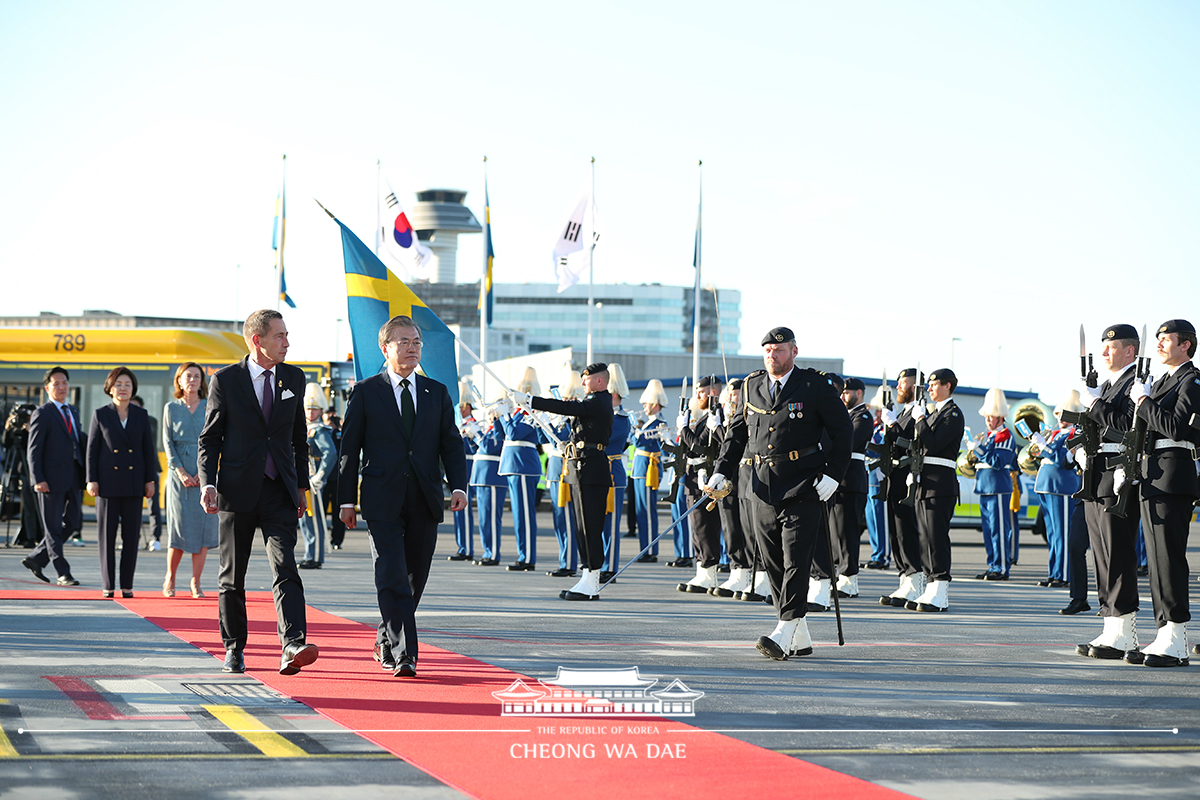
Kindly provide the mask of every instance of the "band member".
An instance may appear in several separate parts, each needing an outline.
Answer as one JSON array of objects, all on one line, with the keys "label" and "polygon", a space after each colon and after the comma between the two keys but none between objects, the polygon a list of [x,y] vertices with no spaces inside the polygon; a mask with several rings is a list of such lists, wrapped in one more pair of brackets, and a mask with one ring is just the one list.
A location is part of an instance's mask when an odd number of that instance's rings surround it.
[{"label": "band member", "polygon": [[1016,557],[1013,546],[1015,537],[1012,514],[1009,509],[1012,497],[1014,473],[1017,469],[1017,444],[1011,430],[1004,424],[1009,408],[1002,389],[992,388],[987,391],[980,413],[985,419],[986,431],[966,444],[976,460],[975,491],[980,497],[981,524],[987,559],[987,570],[976,579],[992,581],[1006,581]]},{"label": "band member", "polygon": [[[514,531],[517,543],[517,561],[505,568],[510,571],[529,571],[534,569],[536,561],[536,489],[542,473],[542,465],[540,460],[538,431],[523,409],[515,409],[509,414],[501,416],[500,421],[504,429],[505,438],[501,455],[499,474],[507,478],[510,502],[514,520]],[[517,387],[519,391],[535,395],[541,391],[534,368],[528,367]]]},{"label": "band member", "polygon": [[881,411],[881,420],[884,426],[885,448],[894,453],[892,472],[884,483],[888,510],[887,524],[893,557],[900,577],[899,586],[889,595],[881,596],[880,604],[885,606],[904,607],[923,593],[926,587],[921,557],[921,549],[914,506],[902,502],[907,495],[910,472],[907,463],[901,464],[900,459],[911,442],[914,426],[911,403],[915,400],[917,382],[924,380],[924,376],[918,376],[916,368],[906,368],[897,377],[896,408]]},{"label": "band member", "polygon": [[[870,558],[865,565],[867,569],[883,570],[889,567],[890,549],[886,495],[886,486],[881,494],[882,471],[876,466],[871,466],[877,463],[873,456],[868,455],[868,489],[866,509],[866,522],[871,550]],[[873,416],[874,426],[870,442],[875,447],[882,446],[884,439],[884,428],[880,418],[883,407],[884,388],[881,384],[868,407]]]},{"label": "band member", "polygon": [[1052,429],[1045,428],[1031,436],[1032,447],[1036,447],[1039,464],[1034,489],[1039,495],[1044,517],[1049,555],[1047,579],[1040,581],[1038,585],[1064,589],[1070,585],[1067,552],[1067,533],[1074,509],[1078,501],[1072,496],[1079,490],[1080,482],[1073,455],[1066,445],[1074,427],[1061,421],[1061,414],[1064,409],[1075,412],[1082,410],[1076,389],[1055,411],[1060,427]]},{"label": "band member", "polygon": [[[681,443],[686,451],[685,501],[689,509],[703,497],[703,487],[713,471],[713,465],[720,450],[722,421],[719,407],[720,379],[714,375],[701,377],[688,411],[677,420]],[[704,593],[720,584],[717,573],[721,552],[721,528],[720,515],[716,508],[709,510],[706,503],[691,510],[689,521],[692,527],[696,574],[690,581],[676,585],[679,592]]]},{"label": "band member", "polygon": [[628,413],[621,405],[623,398],[628,395],[629,389],[623,370],[619,364],[609,364],[609,388],[614,410],[612,431],[606,449],[613,481],[613,498],[612,509],[605,517],[604,540],[605,565],[600,577],[602,582],[607,582],[620,567],[620,524],[628,481],[625,463],[625,454],[632,437],[632,421]]},{"label": "band member", "polygon": [[[446,558],[451,561],[471,561],[474,557],[475,522],[472,509],[475,493],[473,485],[467,485],[467,507],[454,513],[455,539],[456,548],[454,553]],[[479,424],[474,418],[474,406],[464,398],[471,397],[471,385],[466,379],[459,384],[459,415],[461,419],[459,430],[462,437],[467,468],[469,476],[473,471],[474,455],[478,448],[474,438],[481,432]]]},{"label": "band member", "polygon": [[1097,462],[1088,470],[1088,455],[1080,448],[1076,450],[1076,459],[1085,470],[1084,481],[1091,481],[1084,489],[1094,499],[1083,502],[1097,582],[1097,593],[1104,625],[1101,634],[1087,644],[1076,646],[1078,654],[1100,659],[1120,659],[1138,647],[1135,619],[1138,606],[1135,541],[1140,516],[1133,506],[1124,518],[1106,510],[1116,505],[1118,491],[1127,476],[1121,475],[1119,484],[1116,466],[1109,468],[1106,456],[1118,454],[1120,445],[1115,443],[1132,427],[1134,404],[1129,395],[1135,377],[1134,368],[1140,338],[1132,325],[1120,324],[1107,328],[1102,338],[1101,360],[1109,370],[1109,378],[1097,388],[1083,386],[1080,390],[1081,401],[1088,407],[1088,417],[1099,426],[1101,446]]},{"label": "band member", "polygon": [[508,489],[508,480],[499,474],[499,466],[504,440],[504,431],[498,417],[508,411],[500,407],[508,401],[501,401],[486,407],[486,426],[474,437],[475,450],[469,482],[475,490],[479,516],[480,539],[483,550],[482,557],[472,563],[481,566],[499,566],[501,557],[501,533],[504,504]]},{"label": "band member", "polygon": [[330,428],[322,422],[322,413],[326,402],[320,386],[310,382],[305,389],[304,407],[307,420],[306,428],[309,459],[309,479],[311,500],[305,515],[300,518],[300,528],[304,543],[304,559],[297,564],[298,568],[307,569],[321,568],[324,558],[326,532],[325,491],[329,476],[333,473],[338,456]]},{"label": "band member", "polygon": [[[830,382],[819,372],[794,367],[798,350],[791,329],[781,327],[770,330],[762,341],[765,368],[745,378],[738,407],[721,448],[715,472],[705,487],[719,490],[747,458],[753,465],[748,488],[748,521],[767,568],[778,622],[774,631],[755,642],[760,653],[775,660],[812,653],[812,644],[805,620],[812,555],[817,536],[824,535],[823,504],[834,494],[850,462],[852,427],[847,411]],[[828,434],[829,449],[821,448],[822,434]]]},{"label": "band member", "polygon": [[[657,497],[662,473],[662,438],[669,426],[660,414],[667,402],[664,387],[659,379],[651,379],[639,399],[647,419],[636,432],[634,457],[632,470],[636,516],[636,528],[639,540],[640,549],[645,549],[658,535]],[[646,562],[657,562],[658,546],[656,541],[649,551],[638,560]]]},{"label": "band member", "polygon": [[1157,356],[1168,372],[1153,383],[1133,385],[1130,396],[1136,406],[1136,417],[1146,425],[1147,434],[1140,487],[1143,527],[1147,549],[1151,595],[1158,632],[1155,640],[1141,651],[1146,666],[1159,667],[1187,666],[1189,662],[1185,627],[1190,618],[1188,587],[1189,573],[1186,550],[1194,504],[1200,493],[1194,457],[1195,448],[1200,441],[1200,431],[1189,424],[1194,414],[1200,413],[1200,372],[1191,361],[1196,351],[1197,334],[1193,324],[1183,319],[1172,319],[1157,328]]},{"label": "band member", "polygon": [[560,592],[560,598],[573,601],[597,600],[599,596],[600,574],[604,563],[603,527],[612,480],[606,448],[612,433],[613,404],[608,388],[609,375],[606,363],[596,362],[584,368],[582,382],[588,393],[583,400],[557,400],[550,398],[534,397],[519,391],[512,393],[517,403],[534,409],[572,417],[572,430],[566,458],[568,486],[579,526],[577,544],[582,568],[579,582],[570,589]]},{"label": "band member", "polygon": [[837,590],[840,597],[858,597],[859,549],[862,531],[865,524],[868,483],[866,464],[866,447],[874,432],[874,418],[863,401],[866,387],[859,378],[846,378],[840,397],[849,414],[853,428],[851,459],[844,479],[829,502],[829,516],[832,538],[835,543],[834,557],[838,574]]}]

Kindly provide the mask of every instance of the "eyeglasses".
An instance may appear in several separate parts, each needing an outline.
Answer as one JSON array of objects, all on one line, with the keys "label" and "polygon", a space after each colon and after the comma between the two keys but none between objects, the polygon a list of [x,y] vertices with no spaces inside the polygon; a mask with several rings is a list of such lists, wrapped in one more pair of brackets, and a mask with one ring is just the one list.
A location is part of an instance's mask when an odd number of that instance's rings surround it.
[{"label": "eyeglasses", "polygon": [[399,349],[404,350],[411,348],[416,349],[420,349],[423,345],[423,341],[419,339],[414,340],[406,339],[399,340],[393,340],[393,343],[396,344]]}]

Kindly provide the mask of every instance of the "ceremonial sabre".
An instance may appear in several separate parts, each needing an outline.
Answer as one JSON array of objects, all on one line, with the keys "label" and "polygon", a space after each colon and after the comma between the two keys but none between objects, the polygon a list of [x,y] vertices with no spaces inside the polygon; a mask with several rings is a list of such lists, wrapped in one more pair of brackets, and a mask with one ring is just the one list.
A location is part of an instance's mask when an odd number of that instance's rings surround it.
[{"label": "ceremonial sabre", "polygon": [[[464,351],[469,355],[511,396],[513,392],[495,372],[456,335],[454,337]],[[535,414],[532,408],[517,405],[527,412],[530,420],[546,434],[555,445],[561,447],[564,443],[557,435],[551,426]]]},{"label": "ceremonial sabre", "polygon": [[613,574],[611,578],[600,587],[600,592],[612,582],[633,563],[647,553],[651,548],[655,544],[663,537],[670,532],[688,517],[692,511],[698,508],[704,503],[713,500],[707,493],[689,508],[681,514],[677,520],[650,540],[646,547],[623,566]]},{"label": "ceremonial sabre", "polygon": [[829,558],[832,602],[834,607],[839,646],[844,646],[845,643],[838,592],[836,585],[838,579],[836,563],[834,559],[833,532],[829,525],[828,506],[827,501],[820,501],[822,512],[822,523],[827,533],[827,544],[829,548]]}]

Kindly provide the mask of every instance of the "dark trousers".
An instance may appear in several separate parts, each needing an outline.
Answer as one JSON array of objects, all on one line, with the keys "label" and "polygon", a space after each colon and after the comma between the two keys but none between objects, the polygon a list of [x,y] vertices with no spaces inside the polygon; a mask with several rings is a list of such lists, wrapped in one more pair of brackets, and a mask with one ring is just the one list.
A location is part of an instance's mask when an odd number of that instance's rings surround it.
[{"label": "dark trousers", "polygon": [[341,547],[344,541],[346,528],[340,517],[340,509],[337,502],[338,492],[337,478],[336,475],[326,483],[324,497],[326,505],[326,510],[332,515],[332,523],[329,529],[330,546]]},{"label": "dark trousers", "polygon": [[306,634],[306,611],[302,585],[295,559],[298,524],[297,508],[282,480],[264,478],[256,508],[245,512],[219,512],[219,571],[218,576],[220,631],[226,649],[243,650],[247,639],[245,576],[256,530],[261,530],[273,576],[273,592],[277,615],[278,634],[282,644],[304,643]]},{"label": "dark trousers", "polygon": [[721,499],[718,508],[719,517],[731,568],[747,568],[751,565],[744,527],[741,515],[741,501],[734,492]]},{"label": "dark trousers", "polygon": [[[710,567],[719,563],[721,552],[721,519],[717,509],[707,510],[707,502],[696,508],[691,512],[689,520],[692,532],[692,542],[697,566]],[[699,486],[697,477],[690,472],[684,480],[685,496],[688,507],[694,505],[704,496]]]},{"label": "dark trousers", "polygon": [[1089,548],[1089,539],[1084,507],[1084,503],[1072,499],[1072,508],[1067,529],[1067,550],[1066,557],[1069,588],[1069,596],[1073,599],[1086,600],[1088,591],[1089,580],[1086,555]]},{"label": "dark trousers", "polygon": [[[132,590],[139,546],[142,520],[142,497],[96,497],[97,533],[102,586],[107,592],[115,589]],[[119,527],[122,546],[119,569],[119,587],[115,584],[117,561],[114,551]]]},{"label": "dark trousers", "polygon": [[602,570],[604,565],[604,548],[603,535],[609,486],[602,484],[570,484],[571,499],[575,510],[576,519],[580,524],[576,529],[576,543],[582,568],[594,571]]},{"label": "dark trousers", "polygon": [[747,503],[748,520],[768,575],[778,619],[784,621],[803,618],[807,612],[807,597],[814,547],[822,529],[821,505],[818,501],[792,500],[776,508],[752,494]]},{"label": "dark trousers", "polygon": [[44,536],[38,545],[28,556],[41,570],[48,565],[52,565],[60,577],[70,575],[70,567],[63,554],[63,545],[68,535],[82,527],[81,497],[80,489],[63,492],[36,493]]},{"label": "dark trousers", "polygon": [[23,480],[21,490],[21,524],[14,544],[30,548],[35,547],[44,537],[44,527],[41,522],[37,496],[28,480]]},{"label": "dark trousers", "polygon": [[1096,577],[1101,616],[1121,616],[1138,610],[1135,540],[1138,528],[1139,516],[1136,505],[1130,508],[1127,517],[1123,519],[1104,509],[1116,505],[1117,497],[1106,497],[1095,501],[1087,501],[1083,503]]},{"label": "dark trousers", "polygon": [[[151,535],[154,541],[159,541],[161,538],[163,523],[163,516],[160,504],[160,484],[155,482],[154,492],[147,502],[148,508],[148,514],[151,524]],[[138,514],[140,515],[140,503]]]},{"label": "dark trousers", "polygon": [[901,575],[911,575],[923,571],[919,536],[915,508],[904,504],[898,499],[889,498],[887,502],[889,538],[894,561]]},{"label": "dark trousers", "polygon": [[950,526],[958,495],[940,495],[918,499],[916,506],[916,515],[920,541],[923,567],[927,580],[951,581],[951,557]]},{"label": "dark trousers", "polygon": [[1168,622],[1185,623],[1190,620],[1189,595],[1188,589],[1189,573],[1186,551],[1190,524],[1194,509],[1193,498],[1179,495],[1161,495],[1140,500],[1149,572],[1149,580],[1155,618],[1157,627],[1162,627]]},{"label": "dark trousers", "polygon": [[829,523],[836,548],[834,553],[838,574],[851,576],[859,573],[859,553],[862,531],[865,521],[866,493],[836,492],[830,500],[828,506]]},{"label": "dark trousers", "polygon": [[418,483],[410,477],[406,491],[407,502],[403,504],[399,519],[389,521],[368,521],[377,596],[381,616],[376,643],[387,641],[396,657],[407,655],[416,660],[418,653],[418,641],[415,618],[415,612],[425,589],[436,543],[438,523],[431,514]]}]

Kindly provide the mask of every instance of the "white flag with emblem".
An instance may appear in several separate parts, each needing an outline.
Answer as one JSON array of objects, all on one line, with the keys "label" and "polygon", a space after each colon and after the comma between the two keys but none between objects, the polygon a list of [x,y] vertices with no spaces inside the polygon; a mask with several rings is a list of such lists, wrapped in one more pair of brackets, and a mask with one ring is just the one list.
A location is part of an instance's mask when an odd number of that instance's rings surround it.
[{"label": "white flag with emblem", "polygon": [[[599,219],[593,204],[589,214],[589,192],[585,188],[565,225],[560,229],[559,236],[553,251],[553,256],[558,283],[558,289],[560,293],[580,281],[588,269],[591,250],[599,240]],[[592,245],[585,248],[585,243]]]}]

